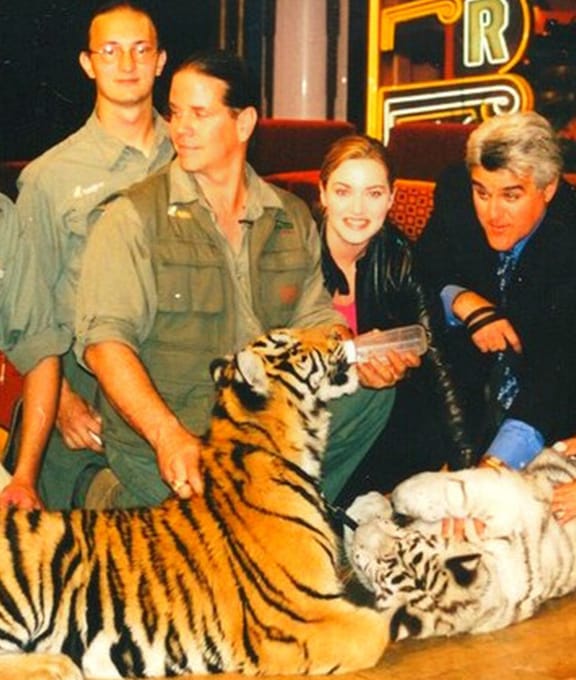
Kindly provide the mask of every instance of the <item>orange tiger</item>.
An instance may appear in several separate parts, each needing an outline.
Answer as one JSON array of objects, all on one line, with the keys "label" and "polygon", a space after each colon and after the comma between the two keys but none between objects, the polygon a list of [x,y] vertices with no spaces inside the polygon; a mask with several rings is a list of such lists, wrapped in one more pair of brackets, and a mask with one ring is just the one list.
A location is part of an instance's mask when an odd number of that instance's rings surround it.
[{"label": "orange tiger", "polygon": [[172,497],[158,507],[127,510],[50,512],[9,509],[0,515],[0,679],[24,679],[40,667],[46,672],[42,677],[75,680],[87,675],[101,678],[175,676],[186,673],[311,674],[346,672],[375,665],[388,643],[389,620],[370,608],[359,607],[346,600],[338,574],[338,546],[318,484],[329,419],[325,401],[356,390],[357,376],[346,360],[341,342],[325,329],[269,332],[233,357],[212,363],[217,395],[211,426],[205,437],[201,467],[205,493],[188,501]]}]

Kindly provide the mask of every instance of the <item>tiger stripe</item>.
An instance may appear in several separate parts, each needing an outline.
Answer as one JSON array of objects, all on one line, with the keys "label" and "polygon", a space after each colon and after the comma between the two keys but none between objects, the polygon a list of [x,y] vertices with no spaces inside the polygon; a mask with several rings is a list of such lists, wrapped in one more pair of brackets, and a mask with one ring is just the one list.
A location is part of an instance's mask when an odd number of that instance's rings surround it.
[{"label": "tiger stripe", "polygon": [[234,356],[214,363],[217,397],[210,428],[204,437],[201,466],[204,494],[187,501],[172,497],[158,507],[108,511],[34,512],[0,511],[0,678],[9,667],[24,676],[33,669],[35,654],[62,654],[62,678],[79,678],[70,658],[88,675],[104,678],[235,672],[249,674],[324,673],[351,671],[375,665],[387,645],[389,622],[376,611],[347,602],[338,573],[338,544],[317,482],[330,419],[324,404],[329,400],[356,388],[355,370],[348,365],[340,341],[325,329],[271,332]]}]

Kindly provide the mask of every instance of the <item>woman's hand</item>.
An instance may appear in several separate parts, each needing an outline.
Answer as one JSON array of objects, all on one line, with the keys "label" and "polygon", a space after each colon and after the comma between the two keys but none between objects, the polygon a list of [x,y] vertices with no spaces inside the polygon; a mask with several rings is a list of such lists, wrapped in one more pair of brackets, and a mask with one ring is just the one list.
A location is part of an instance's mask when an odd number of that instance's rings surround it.
[{"label": "woman's hand", "polygon": [[374,389],[380,389],[392,387],[399,381],[403,379],[409,369],[418,367],[421,363],[421,358],[413,352],[405,352],[399,353],[393,350],[389,350],[386,355],[386,359],[380,359],[375,356],[371,356],[369,361],[357,364],[357,368],[360,384],[364,387]]}]

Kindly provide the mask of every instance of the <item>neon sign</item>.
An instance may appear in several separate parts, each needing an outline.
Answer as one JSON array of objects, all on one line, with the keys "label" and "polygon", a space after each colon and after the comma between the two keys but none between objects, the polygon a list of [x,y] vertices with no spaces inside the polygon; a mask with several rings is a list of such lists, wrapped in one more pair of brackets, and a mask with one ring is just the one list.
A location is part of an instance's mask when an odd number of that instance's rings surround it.
[{"label": "neon sign", "polygon": [[[533,95],[530,85],[521,77],[509,72],[522,57],[526,49],[532,28],[532,17],[528,0],[410,0],[387,8],[388,0],[370,0],[369,18],[367,132],[387,142],[390,129],[397,123],[410,120],[443,119],[466,121],[481,120],[499,113],[530,109],[533,105]],[[385,82],[395,70],[393,66],[386,71],[383,63],[394,59],[399,24],[409,24],[430,17],[438,21],[444,32],[444,60],[442,78],[422,82],[399,82],[399,78],[392,76],[393,84]]]}]

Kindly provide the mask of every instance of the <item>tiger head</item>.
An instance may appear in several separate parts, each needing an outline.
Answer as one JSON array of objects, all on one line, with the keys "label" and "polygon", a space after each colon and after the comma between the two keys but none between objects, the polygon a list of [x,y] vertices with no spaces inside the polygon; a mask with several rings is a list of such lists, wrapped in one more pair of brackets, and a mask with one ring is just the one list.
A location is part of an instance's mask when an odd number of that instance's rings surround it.
[{"label": "tiger head", "polygon": [[471,621],[476,621],[490,587],[490,576],[480,552],[472,546],[452,538],[446,539],[439,535],[426,533],[416,528],[399,526],[391,519],[377,517],[357,527],[348,553],[356,572],[363,584],[375,593],[375,605],[378,610],[391,613],[391,639],[398,640],[410,637],[423,638],[433,636],[452,635],[468,628]]},{"label": "tiger head", "polygon": [[[254,431],[269,432],[269,437],[278,441],[285,457],[295,454],[294,461],[311,474],[319,474],[321,456],[324,450],[328,432],[329,414],[325,406],[327,401],[355,391],[359,385],[356,370],[347,360],[341,338],[333,329],[323,327],[308,329],[283,329],[271,331],[260,337],[233,356],[215,360],[210,367],[217,390],[213,419],[230,419],[245,426],[251,422],[254,426]],[[303,451],[310,455],[300,458]]]},{"label": "tiger head", "polygon": [[346,554],[360,582],[375,594],[375,605],[378,610],[391,613],[391,637],[396,640],[411,637],[424,637],[455,634],[470,619],[475,620],[489,586],[489,574],[476,547],[451,538],[447,540],[438,534],[422,531],[414,525],[403,526],[388,498],[377,492],[371,492],[358,497],[346,512],[358,526],[354,531],[346,530],[344,536]]}]

